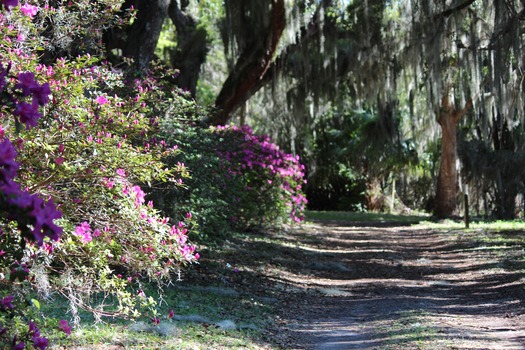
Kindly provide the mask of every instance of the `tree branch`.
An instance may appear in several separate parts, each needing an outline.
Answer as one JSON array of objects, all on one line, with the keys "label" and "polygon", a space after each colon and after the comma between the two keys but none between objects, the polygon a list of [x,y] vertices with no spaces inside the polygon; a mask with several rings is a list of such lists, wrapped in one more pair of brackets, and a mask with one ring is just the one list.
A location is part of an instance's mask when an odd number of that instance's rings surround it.
[{"label": "tree branch", "polygon": [[443,17],[448,17],[454,14],[455,13],[467,8],[475,2],[475,0],[467,0],[463,2],[455,5],[435,15],[434,14],[434,19],[437,19]]},{"label": "tree branch", "polygon": [[271,61],[276,50],[279,41],[286,25],[284,0],[274,0],[271,12],[271,21],[264,38],[264,44],[261,46],[259,42],[252,42],[245,47],[237,60],[234,68],[225,82],[222,89],[216,99],[215,106],[218,111],[210,120],[211,124],[222,125],[228,121],[232,112],[249,98],[252,94],[254,87],[258,86],[270,67]]}]

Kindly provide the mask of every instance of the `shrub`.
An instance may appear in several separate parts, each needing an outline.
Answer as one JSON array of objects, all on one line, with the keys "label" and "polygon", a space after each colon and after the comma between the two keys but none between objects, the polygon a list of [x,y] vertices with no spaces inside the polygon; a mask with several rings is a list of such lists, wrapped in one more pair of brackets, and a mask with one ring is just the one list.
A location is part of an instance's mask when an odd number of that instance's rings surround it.
[{"label": "shrub", "polygon": [[192,126],[185,126],[166,119],[161,122],[161,136],[169,143],[174,143],[183,152],[171,160],[172,164],[185,164],[190,170],[190,177],[187,181],[188,187],[185,191],[177,192],[166,191],[153,193],[155,200],[162,202],[162,207],[172,214],[181,208],[191,209],[198,222],[202,232],[209,236],[227,232],[231,228],[246,230],[252,229],[265,225],[271,225],[283,222],[300,222],[306,201],[302,191],[304,168],[299,162],[298,157],[283,152],[265,136],[256,135],[249,127],[238,127],[234,126],[203,128]]},{"label": "shrub", "polygon": [[[155,114],[165,103],[163,97],[169,94],[169,103],[175,108],[185,106],[185,99],[175,91],[160,88],[161,81],[151,76],[138,80],[129,81],[126,74],[100,62],[89,55],[80,56],[74,59],[59,58],[52,64],[40,64],[38,58],[39,31],[32,19],[36,10],[43,17],[53,15],[53,9],[26,8],[19,11],[8,1],[2,1],[3,5],[12,11],[0,15],[0,112],[3,118],[0,130],[0,207],[2,211],[0,260],[0,343],[19,349],[29,342],[36,348],[45,348],[47,344],[32,319],[39,314],[34,309],[33,290],[48,294],[56,290],[69,299],[73,312],[80,306],[98,315],[138,316],[140,308],[147,307],[155,319],[155,301],[145,295],[141,287],[143,278],[161,283],[172,276],[181,266],[196,260],[195,247],[187,241],[188,232],[193,228],[191,214],[186,214],[172,225],[154,207],[152,202],[146,202],[144,190],[155,181],[169,182],[172,187],[182,186],[186,171],[183,166],[166,169],[162,159],[175,156],[179,150],[155,140],[158,118]],[[90,304],[90,295],[100,292],[117,299],[116,304],[107,307]],[[67,323],[61,323],[60,328],[67,329]]]}]

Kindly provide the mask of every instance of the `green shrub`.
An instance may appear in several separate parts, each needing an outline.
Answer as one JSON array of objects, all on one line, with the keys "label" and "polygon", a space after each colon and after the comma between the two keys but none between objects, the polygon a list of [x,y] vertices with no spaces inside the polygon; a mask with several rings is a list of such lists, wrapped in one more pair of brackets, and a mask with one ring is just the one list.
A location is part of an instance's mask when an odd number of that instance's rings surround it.
[{"label": "green shrub", "polygon": [[[39,63],[40,22],[31,20],[34,7],[25,9],[31,15],[21,15],[17,7],[0,16],[0,112],[3,116],[0,132],[3,185],[0,198],[1,216],[0,279],[0,346],[31,341],[35,348],[46,348],[33,321],[36,292],[49,296],[57,292],[70,299],[73,317],[79,307],[88,310],[99,316],[138,316],[144,307],[155,320],[155,300],[145,295],[142,286],[143,281],[170,282],[181,266],[195,261],[199,256],[186,238],[192,229],[191,214],[186,213],[172,225],[144,197],[149,185],[154,182],[168,182],[172,188],[182,186],[186,170],[183,166],[166,169],[162,158],[175,156],[179,151],[156,140],[158,112],[168,107],[185,109],[186,99],[175,90],[162,87],[162,80],[152,75],[130,81],[127,74],[86,55],[74,59],[60,58],[51,64]],[[56,15],[53,8],[40,8],[39,18]],[[98,303],[91,296],[101,294],[113,303]],[[60,212],[55,212],[54,203]]]},{"label": "green shrub", "polygon": [[188,188],[184,191],[156,191],[153,197],[172,215],[182,208],[191,211],[199,224],[201,232],[208,236],[216,236],[225,233],[231,229],[247,230],[283,222],[301,222],[306,200],[302,192],[304,169],[299,163],[298,157],[284,153],[265,136],[255,135],[249,127],[240,128],[235,126],[203,128],[185,125],[166,119],[161,122],[161,137],[169,143],[174,143],[182,152],[171,160],[171,165],[178,164],[187,166],[190,172],[190,178],[186,181]]}]

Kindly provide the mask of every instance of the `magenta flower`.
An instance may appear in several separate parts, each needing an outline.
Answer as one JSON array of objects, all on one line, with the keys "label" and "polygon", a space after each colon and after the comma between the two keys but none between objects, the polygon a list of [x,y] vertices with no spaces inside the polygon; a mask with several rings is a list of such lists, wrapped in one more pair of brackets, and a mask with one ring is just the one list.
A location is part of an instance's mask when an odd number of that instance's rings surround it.
[{"label": "magenta flower", "polygon": [[168,314],[168,318],[170,319],[174,317],[174,311],[171,309],[170,309]]},{"label": "magenta flower", "polygon": [[35,78],[34,73],[30,72],[25,72],[23,73],[19,73],[18,77],[19,83],[15,84],[15,88],[20,89],[21,89],[24,96],[29,96],[32,92],[31,90],[34,88],[38,88],[38,84],[35,80]]},{"label": "magenta flower", "polygon": [[83,222],[83,223],[75,228],[75,235],[81,237],[81,241],[84,243],[88,243],[92,241],[91,230],[89,223],[85,222]]},{"label": "magenta flower", "polygon": [[54,247],[53,244],[48,243],[44,243],[42,246],[43,251],[45,251],[47,255],[49,255],[54,251]]},{"label": "magenta flower", "polygon": [[1,0],[1,2],[8,12],[11,9],[8,7],[14,7],[18,6],[18,0]]},{"label": "magenta flower", "polygon": [[131,188],[134,193],[135,193],[135,199],[134,204],[135,202],[135,207],[137,208],[145,202],[145,194],[141,189],[139,186],[134,186]]},{"label": "magenta flower", "polygon": [[5,297],[1,299],[0,300],[0,310],[2,310],[13,309],[14,307],[13,303],[14,297],[15,296],[9,295]]},{"label": "magenta flower", "polygon": [[38,104],[34,102],[30,104],[22,102],[17,105],[15,111],[12,113],[16,116],[18,116],[21,123],[25,123],[28,130],[31,127],[37,126],[37,121],[41,116],[38,110]]},{"label": "magenta flower", "polygon": [[25,4],[20,7],[20,10],[24,15],[29,17],[32,18],[36,15],[39,9],[38,7],[33,5]]},{"label": "magenta flower", "polygon": [[96,98],[96,102],[101,105],[103,105],[109,102],[109,101],[105,96],[101,95]]},{"label": "magenta flower", "polygon": [[69,335],[71,334],[71,326],[69,326],[67,321],[65,320],[60,320],[59,323],[59,329],[60,329],[65,333]]},{"label": "magenta flower", "polygon": [[111,189],[115,186],[115,182],[112,180],[105,178],[102,181],[104,186],[109,189]]},{"label": "magenta flower", "polygon": [[39,336],[34,336],[33,339],[33,345],[35,349],[44,350],[48,347],[48,341],[46,338]]}]

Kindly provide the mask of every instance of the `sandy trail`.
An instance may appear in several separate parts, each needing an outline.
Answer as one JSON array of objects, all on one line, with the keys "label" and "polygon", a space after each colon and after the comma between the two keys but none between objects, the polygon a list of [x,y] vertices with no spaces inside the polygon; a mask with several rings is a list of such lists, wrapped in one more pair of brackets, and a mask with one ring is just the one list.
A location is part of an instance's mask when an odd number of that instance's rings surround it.
[{"label": "sandy trail", "polygon": [[307,225],[289,234],[289,249],[272,259],[278,270],[274,278],[275,288],[280,288],[286,296],[283,300],[283,327],[293,339],[291,348],[304,349],[493,349],[525,349],[525,273],[512,264],[515,256],[523,256],[523,246],[504,247],[486,246],[472,234],[461,234],[457,232],[439,233],[424,229],[407,227],[377,227],[352,224],[318,223]]}]

